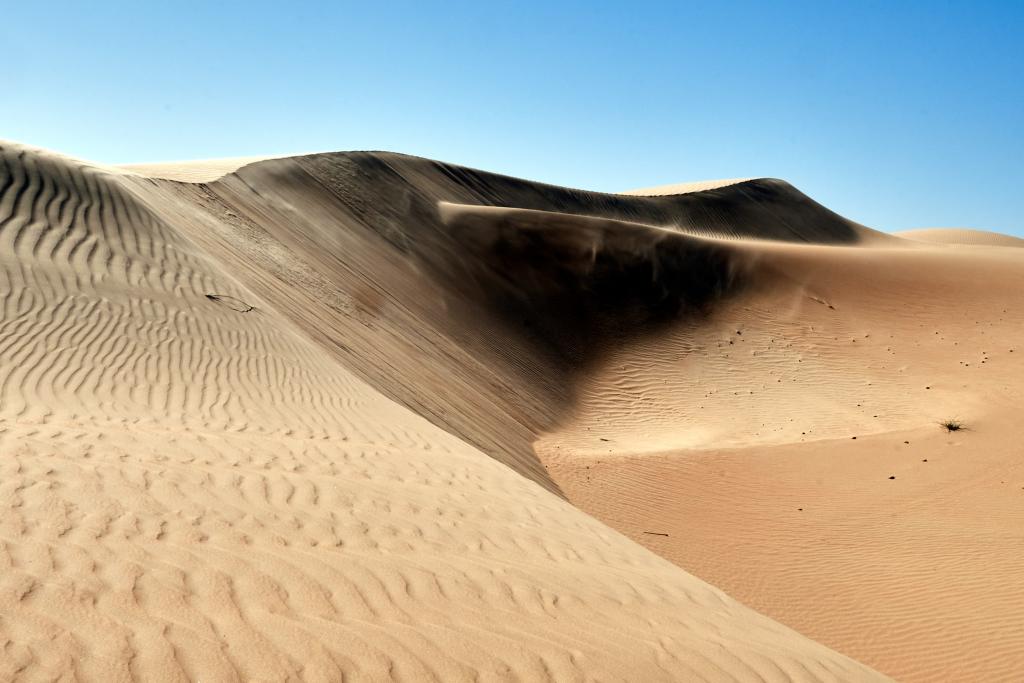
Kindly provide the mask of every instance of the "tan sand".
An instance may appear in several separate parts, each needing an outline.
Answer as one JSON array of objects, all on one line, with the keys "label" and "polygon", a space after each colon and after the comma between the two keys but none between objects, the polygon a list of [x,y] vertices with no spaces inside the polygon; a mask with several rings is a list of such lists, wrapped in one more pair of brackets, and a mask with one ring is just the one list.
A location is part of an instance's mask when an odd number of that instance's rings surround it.
[{"label": "tan sand", "polygon": [[[1020,456],[1020,407],[1024,401],[1024,355],[1020,334],[1024,320],[1024,261],[1018,248],[977,246],[965,251],[940,245],[933,249],[767,245],[742,246],[741,250],[757,256],[764,280],[699,326],[678,325],[651,339],[617,350],[583,378],[572,418],[538,441],[538,449],[569,499],[615,528],[759,610],[902,681],[1019,680],[1024,672],[1024,461]],[[938,423],[958,418],[967,428],[950,434]]]},{"label": "tan sand", "polygon": [[896,234],[904,238],[917,241],[957,245],[996,246],[1024,247],[1024,239],[994,232],[959,228],[928,228],[901,232]]},{"label": "tan sand", "polygon": [[664,185],[654,187],[637,189],[623,192],[624,195],[645,196],[661,196],[699,192],[720,188],[752,180],[752,178],[736,178],[732,179],[708,180]]},{"label": "tan sand", "polygon": [[278,157],[266,156],[252,156],[188,161],[124,164],[106,169],[116,172],[123,172],[152,178],[195,183],[205,183],[214,181],[247,165]]},{"label": "tan sand", "polygon": [[[396,154],[359,152],[108,169],[4,143],[0,168],[0,369],[0,679],[163,680],[885,680],[1013,680],[1022,670],[1021,470],[1012,446],[1021,350],[1010,351],[1023,314],[1015,295],[1024,283],[1023,251],[991,246],[966,249],[887,236],[838,216],[780,180],[755,179],[660,196],[609,195],[555,187]],[[970,428],[948,435],[935,422],[952,415]]]},{"label": "tan sand", "polygon": [[[450,303],[442,297],[426,251],[442,246],[428,225],[387,220],[421,211],[419,195],[373,176],[395,172],[385,157],[340,155],[263,162],[212,185],[186,185],[98,168],[6,143],[0,156],[0,369],[0,680],[128,680],[871,680],[881,675],[755,612],[566,503],[530,449],[532,422],[496,444],[506,426],[544,411],[528,404],[511,417],[497,386],[516,377],[497,364],[491,388],[481,383],[490,346],[440,316]],[[418,182],[424,194],[447,177],[439,165],[406,158],[408,173],[436,171]],[[445,197],[465,201],[468,191]]]}]

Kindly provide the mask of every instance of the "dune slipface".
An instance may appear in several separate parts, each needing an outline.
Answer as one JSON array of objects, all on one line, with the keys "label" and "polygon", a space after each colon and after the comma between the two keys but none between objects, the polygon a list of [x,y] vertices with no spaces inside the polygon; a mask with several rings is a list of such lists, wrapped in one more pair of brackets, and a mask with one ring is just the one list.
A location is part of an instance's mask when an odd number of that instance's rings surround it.
[{"label": "dune slipface", "polygon": [[[1003,288],[1024,284],[1017,250],[980,246],[966,259],[955,248],[892,237],[849,222],[775,179],[715,183],[661,196],[611,195],[559,188],[392,153],[343,153],[243,162],[105,168],[6,143],[0,156],[0,653],[0,678],[112,680],[885,680],[884,673],[923,680],[941,670],[997,676],[1019,671],[1019,595],[1007,588],[1020,574],[1008,488],[993,496],[988,474],[1017,482],[1005,447],[973,462],[962,457],[882,500],[906,516],[869,513],[880,463],[909,479],[910,461],[891,435],[914,434],[912,449],[956,449],[927,419],[959,408],[990,444],[981,392],[1006,407],[1019,398],[1004,379],[979,374],[965,386],[941,355],[947,344],[993,342],[985,357],[1012,374],[1006,334],[1021,318],[1005,299],[962,281],[981,267]],[[989,536],[934,532],[977,520],[971,510],[934,520],[937,490],[969,507],[985,497]],[[991,609],[989,621],[934,603],[943,590]],[[971,303],[938,337],[939,295]],[[827,515],[790,522],[798,498],[829,509]],[[987,566],[970,565],[966,554],[985,547]],[[936,386],[926,399],[908,393],[927,380]],[[745,606],[688,569],[789,626]],[[846,405],[856,395],[882,417]],[[940,540],[948,554],[918,552]],[[841,483],[823,483],[825,464]]]}]

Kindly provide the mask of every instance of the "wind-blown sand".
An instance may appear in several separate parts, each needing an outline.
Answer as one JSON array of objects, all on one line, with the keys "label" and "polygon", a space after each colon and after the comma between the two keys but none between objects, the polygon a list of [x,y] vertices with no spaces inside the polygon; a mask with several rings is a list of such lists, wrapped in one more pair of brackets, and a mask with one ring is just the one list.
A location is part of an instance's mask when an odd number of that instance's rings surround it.
[{"label": "wind-blown sand", "polygon": [[[554,187],[391,153],[345,153],[109,169],[6,143],[0,158],[0,680],[858,680],[1011,679],[1022,672],[1022,471],[1011,440],[1023,350],[1010,351],[1022,318],[1023,251],[994,246],[959,249],[892,237],[845,220],[780,181],[757,179],[656,197],[600,194]],[[953,414],[971,430],[947,435],[934,422]]]},{"label": "wind-blown sand", "polygon": [[246,165],[279,157],[253,156],[192,161],[164,162],[128,164],[105,169],[115,173],[128,173],[158,179],[197,183],[204,183],[214,181]]}]

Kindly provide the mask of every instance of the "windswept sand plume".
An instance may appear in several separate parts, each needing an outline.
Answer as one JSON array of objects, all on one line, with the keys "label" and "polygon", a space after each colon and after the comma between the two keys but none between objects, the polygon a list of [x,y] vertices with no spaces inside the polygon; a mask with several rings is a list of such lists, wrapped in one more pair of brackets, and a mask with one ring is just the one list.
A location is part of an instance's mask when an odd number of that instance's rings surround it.
[{"label": "windswept sand plume", "polygon": [[[476,203],[498,189],[520,194],[521,204],[582,213],[591,197],[427,162],[383,155],[336,155],[262,162],[209,185],[188,185],[111,172],[6,143],[0,156],[0,369],[0,678],[7,680],[584,680],[872,680],[881,675],[758,614],[598,522],[566,502],[531,450],[532,436],[555,419],[561,380],[542,376],[568,348],[513,333],[515,305],[493,312],[495,328],[475,328],[488,296],[457,298],[444,268],[461,258],[436,202]],[[603,212],[625,220],[642,205],[606,197]]]},{"label": "windswept sand plume", "polygon": [[197,183],[214,181],[246,165],[274,158],[255,156],[213,159],[194,161],[164,162],[126,164],[108,168],[114,173],[130,173],[156,179],[170,180]]},{"label": "windswept sand plume", "polygon": [[647,196],[661,196],[706,191],[753,180],[752,178],[737,178],[730,179],[711,180],[672,184],[626,191],[622,193],[626,195]]},{"label": "windswept sand plume", "polygon": [[[115,680],[885,680],[1012,680],[1024,672],[1023,472],[1009,439],[1020,396],[1023,251],[995,246],[961,249],[883,234],[838,216],[779,179],[751,179],[672,191],[611,195],[550,186],[393,153],[338,153],[274,159],[102,168],[7,144],[0,165],[0,260],[3,276],[0,407],[0,678]],[[945,434],[936,422],[961,417],[971,430]]]}]

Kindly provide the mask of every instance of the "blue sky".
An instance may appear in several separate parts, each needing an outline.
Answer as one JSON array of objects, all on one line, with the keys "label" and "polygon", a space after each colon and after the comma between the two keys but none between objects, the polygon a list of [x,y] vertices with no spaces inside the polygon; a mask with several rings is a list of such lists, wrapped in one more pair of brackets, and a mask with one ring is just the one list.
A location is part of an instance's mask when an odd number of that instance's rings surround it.
[{"label": "blue sky", "polygon": [[0,136],[108,163],[354,149],[390,149],[558,184],[608,191],[700,179],[748,176],[783,177],[826,205],[855,220],[887,231],[929,226],[963,226],[1024,234],[1024,2],[825,2],[802,3],[604,3],[600,2],[158,3],[5,3],[0,34],[6,57],[0,80]]}]

